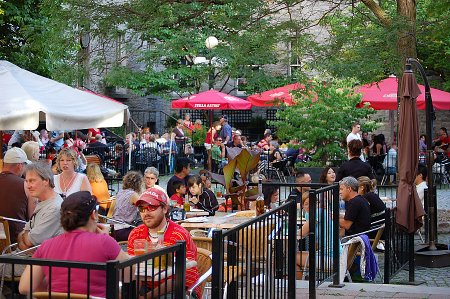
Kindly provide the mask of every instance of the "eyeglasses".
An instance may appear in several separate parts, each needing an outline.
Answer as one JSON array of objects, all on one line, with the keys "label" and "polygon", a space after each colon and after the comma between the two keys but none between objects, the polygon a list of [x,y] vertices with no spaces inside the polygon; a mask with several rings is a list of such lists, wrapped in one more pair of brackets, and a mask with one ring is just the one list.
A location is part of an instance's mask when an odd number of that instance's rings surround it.
[{"label": "eyeglasses", "polygon": [[223,140],[221,139],[217,139],[215,140],[221,142]]},{"label": "eyeglasses", "polygon": [[149,205],[145,206],[138,206],[138,209],[140,213],[144,213],[146,211],[152,212],[156,210],[160,207],[160,205],[156,206],[152,205]]},{"label": "eyeglasses", "polygon": [[149,180],[158,180],[156,179],[158,178],[154,177],[145,176],[144,179]]}]

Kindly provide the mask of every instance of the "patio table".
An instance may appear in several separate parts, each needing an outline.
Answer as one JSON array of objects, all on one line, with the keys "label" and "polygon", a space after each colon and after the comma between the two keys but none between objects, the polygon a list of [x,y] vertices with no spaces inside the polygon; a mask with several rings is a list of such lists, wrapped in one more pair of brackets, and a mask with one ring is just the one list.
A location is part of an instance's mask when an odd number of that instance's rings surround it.
[{"label": "patio table", "polygon": [[181,226],[182,226],[188,230],[197,229],[208,229],[212,228],[219,229],[230,229],[236,226],[253,219],[253,217],[236,217],[235,214],[217,213],[219,215],[207,217],[199,217],[189,218],[180,222]]}]

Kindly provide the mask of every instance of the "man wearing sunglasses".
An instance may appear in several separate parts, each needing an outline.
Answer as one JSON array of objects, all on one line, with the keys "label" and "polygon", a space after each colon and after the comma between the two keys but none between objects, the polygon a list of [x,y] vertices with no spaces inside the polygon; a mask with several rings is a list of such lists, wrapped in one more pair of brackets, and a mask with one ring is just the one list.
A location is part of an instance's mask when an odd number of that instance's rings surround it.
[{"label": "man wearing sunglasses", "polygon": [[[134,255],[134,241],[137,239],[144,239],[149,242],[158,243],[158,231],[164,231],[164,246],[170,246],[176,244],[177,241],[186,241],[186,259],[196,261],[197,259],[197,249],[188,231],[179,225],[170,220],[167,216],[168,210],[168,197],[164,192],[156,188],[152,187],[144,191],[136,202],[143,224],[132,230],[128,239],[128,254]],[[151,285],[155,294],[163,294],[166,291],[171,294],[172,282],[170,281],[173,277],[169,277],[164,283],[158,285],[155,283]],[[190,288],[197,280],[199,276],[197,267],[193,267],[186,270],[186,288]],[[196,291],[197,298],[201,298],[198,288]]]}]

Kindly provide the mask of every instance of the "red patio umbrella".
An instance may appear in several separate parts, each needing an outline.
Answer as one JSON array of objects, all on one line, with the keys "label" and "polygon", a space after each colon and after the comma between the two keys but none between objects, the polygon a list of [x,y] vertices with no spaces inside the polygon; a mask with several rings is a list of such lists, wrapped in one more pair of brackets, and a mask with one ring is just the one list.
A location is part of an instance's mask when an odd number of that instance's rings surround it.
[{"label": "red patio umbrella", "polygon": [[[357,106],[362,107],[366,103],[370,103],[371,107],[376,110],[397,110],[397,94],[398,80],[394,75],[388,78],[375,83],[367,84],[359,88],[356,92],[363,94],[362,102]],[[431,88],[431,92],[433,99],[433,105],[435,109],[442,110],[450,110],[450,93],[436,89]],[[417,84],[421,93],[417,99],[417,109],[421,110],[425,110],[425,86]]]},{"label": "red patio umbrella", "polygon": [[230,95],[214,90],[210,90],[186,97],[176,100],[172,101],[172,109],[183,109],[206,110],[247,110],[251,109],[252,104],[249,102],[240,98]]},{"label": "red patio umbrella", "polygon": [[255,106],[261,106],[265,107],[272,106],[277,106],[281,103],[284,103],[289,106],[293,104],[292,97],[290,91],[299,89],[305,87],[299,83],[295,83],[284,86],[280,87],[260,93],[254,94],[247,97],[247,100]]}]

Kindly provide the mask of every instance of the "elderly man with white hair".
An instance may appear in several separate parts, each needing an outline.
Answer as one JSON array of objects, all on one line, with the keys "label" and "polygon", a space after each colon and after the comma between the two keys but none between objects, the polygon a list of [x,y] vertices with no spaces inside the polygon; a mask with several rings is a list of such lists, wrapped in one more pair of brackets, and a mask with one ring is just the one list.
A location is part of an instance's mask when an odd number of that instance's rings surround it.
[{"label": "elderly man with white hair", "polygon": [[345,229],[345,235],[351,235],[360,233],[369,230],[371,222],[370,206],[368,202],[365,198],[358,194],[359,182],[353,177],[349,176],[342,179],[339,183],[339,192],[340,196],[345,202],[345,215],[339,219],[340,228],[341,227]]}]

